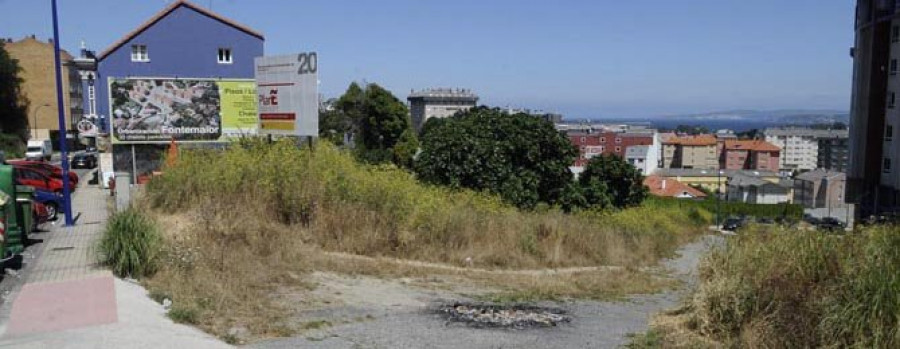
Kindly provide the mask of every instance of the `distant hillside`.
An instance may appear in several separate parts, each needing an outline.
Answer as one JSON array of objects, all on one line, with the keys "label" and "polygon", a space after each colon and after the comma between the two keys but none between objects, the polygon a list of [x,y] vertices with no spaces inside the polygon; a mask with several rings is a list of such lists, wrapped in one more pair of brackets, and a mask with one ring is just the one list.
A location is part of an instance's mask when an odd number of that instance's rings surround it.
[{"label": "distant hillside", "polygon": [[797,109],[795,110],[774,110],[768,111],[746,110],[737,110],[705,113],[700,114],[677,115],[662,117],[668,119],[692,120],[702,121],[717,120],[724,121],[728,120],[741,121],[751,121],[778,124],[812,124],[842,122],[849,122],[849,113],[845,111],[833,110],[809,110]]}]

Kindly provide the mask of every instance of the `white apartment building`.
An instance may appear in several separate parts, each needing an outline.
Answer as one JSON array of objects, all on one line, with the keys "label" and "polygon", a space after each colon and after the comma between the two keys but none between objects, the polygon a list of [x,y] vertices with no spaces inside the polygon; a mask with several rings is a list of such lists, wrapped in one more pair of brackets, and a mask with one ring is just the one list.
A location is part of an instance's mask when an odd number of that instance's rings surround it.
[{"label": "white apartment building", "polygon": [[654,132],[653,139],[653,143],[650,145],[633,145],[626,147],[625,154],[625,160],[629,163],[637,168],[645,176],[652,174],[655,170],[659,168],[661,160],[660,156],[661,150],[661,142],[659,138],[659,134]]},{"label": "white apartment building", "polygon": [[467,89],[458,89],[440,88],[438,89],[428,89],[416,92],[414,90],[408,97],[409,107],[413,125],[418,132],[429,118],[445,118],[453,115],[458,112],[470,109],[476,106],[479,97]]},{"label": "white apartment building", "polygon": [[785,128],[769,128],[764,131],[765,141],[782,148],[781,159],[782,157],[781,169],[787,171],[809,171],[818,168],[819,148],[819,140],[825,138],[846,138],[848,134],[848,130],[828,130],[797,127],[787,127]]}]

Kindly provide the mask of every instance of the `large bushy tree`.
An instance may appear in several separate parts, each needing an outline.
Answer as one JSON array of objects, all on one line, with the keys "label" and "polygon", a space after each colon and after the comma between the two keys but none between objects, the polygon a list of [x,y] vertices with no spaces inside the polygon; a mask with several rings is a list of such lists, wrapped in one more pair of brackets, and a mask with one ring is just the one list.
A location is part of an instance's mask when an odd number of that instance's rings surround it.
[{"label": "large bushy tree", "polygon": [[639,170],[615,154],[604,154],[590,159],[583,172],[579,175],[578,182],[586,207],[603,208],[610,206],[618,208],[630,207],[639,205],[649,194],[648,188],[643,185],[643,176]]},{"label": "large bushy tree", "polygon": [[22,79],[18,75],[21,70],[17,60],[12,58],[4,48],[4,44],[0,41],[0,135],[5,146],[10,146],[18,140],[18,142],[24,142],[28,136],[28,121],[27,112],[28,102],[21,90]]},{"label": "large bushy tree", "polygon": [[320,135],[336,138],[338,134],[350,133],[354,136],[356,152],[360,159],[371,163],[392,162],[401,166],[411,166],[413,156],[418,148],[418,141],[412,126],[406,105],[387,90],[376,84],[367,84],[364,89],[354,82],[349,86],[347,90],[334,104],[334,110],[325,114],[320,129]]},{"label": "large bushy tree", "polygon": [[566,137],[557,131],[552,123],[527,114],[509,114],[495,108],[478,107],[444,119],[432,118],[424,125],[421,136],[422,149],[415,163],[415,170],[420,179],[426,182],[454,187],[489,191],[500,195],[504,200],[523,208],[532,208],[541,202],[557,204],[572,184],[572,174],[568,168],[576,157],[577,150]]}]

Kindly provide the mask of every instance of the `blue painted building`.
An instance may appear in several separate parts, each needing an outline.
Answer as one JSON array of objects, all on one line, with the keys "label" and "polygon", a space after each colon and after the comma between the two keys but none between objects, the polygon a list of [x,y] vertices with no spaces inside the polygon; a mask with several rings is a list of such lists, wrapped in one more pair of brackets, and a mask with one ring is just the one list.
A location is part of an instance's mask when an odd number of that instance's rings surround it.
[{"label": "blue painted building", "polygon": [[[191,78],[233,78],[254,79],[254,58],[264,54],[264,38],[262,34],[186,1],[176,1],[102,52],[98,57],[97,112],[108,120],[110,112],[108,84],[109,78],[140,77]],[[103,130],[109,130],[106,124]]]},{"label": "blue painted building", "polygon": [[[110,110],[110,81],[128,78],[156,78],[175,79],[180,81],[202,79],[254,79],[254,58],[264,55],[264,38],[262,34],[187,1],[176,1],[97,55],[96,88],[96,112],[99,117],[101,133],[111,133],[112,114],[122,112]],[[133,180],[158,169],[165,144],[122,144],[112,145],[114,170],[131,172]],[[186,95],[156,96],[148,98],[167,98],[170,105],[172,99],[183,98],[189,100],[198,98],[201,93],[188,88],[179,90]],[[141,115],[142,122],[153,119],[156,111]],[[138,97],[143,96],[138,92],[132,92]],[[158,110],[161,116],[166,111]]]}]

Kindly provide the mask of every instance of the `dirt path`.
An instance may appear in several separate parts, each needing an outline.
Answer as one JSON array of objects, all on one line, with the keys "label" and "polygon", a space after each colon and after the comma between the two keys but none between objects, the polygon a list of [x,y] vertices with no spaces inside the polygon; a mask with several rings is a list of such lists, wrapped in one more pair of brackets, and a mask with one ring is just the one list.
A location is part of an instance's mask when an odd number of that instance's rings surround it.
[{"label": "dirt path", "polygon": [[[580,301],[541,304],[565,309],[574,320],[570,323],[554,328],[523,330],[499,329],[479,329],[447,322],[432,310],[436,305],[456,300],[466,300],[458,295],[467,293],[456,289],[450,291],[417,287],[404,279],[388,280],[366,277],[351,277],[327,273],[316,273],[315,277],[321,286],[313,292],[314,301],[330,303],[334,306],[303,312],[302,316],[312,329],[303,335],[254,343],[250,347],[267,348],[545,348],[615,348],[627,342],[627,334],[646,330],[650,315],[678,304],[682,291],[676,290],[654,295],[636,296],[622,302]],[[716,237],[708,237],[682,247],[678,257],[663,263],[665,269],[674,276],[690,284],[696,280],[696,267],[704,251],[721,239]]]}]

